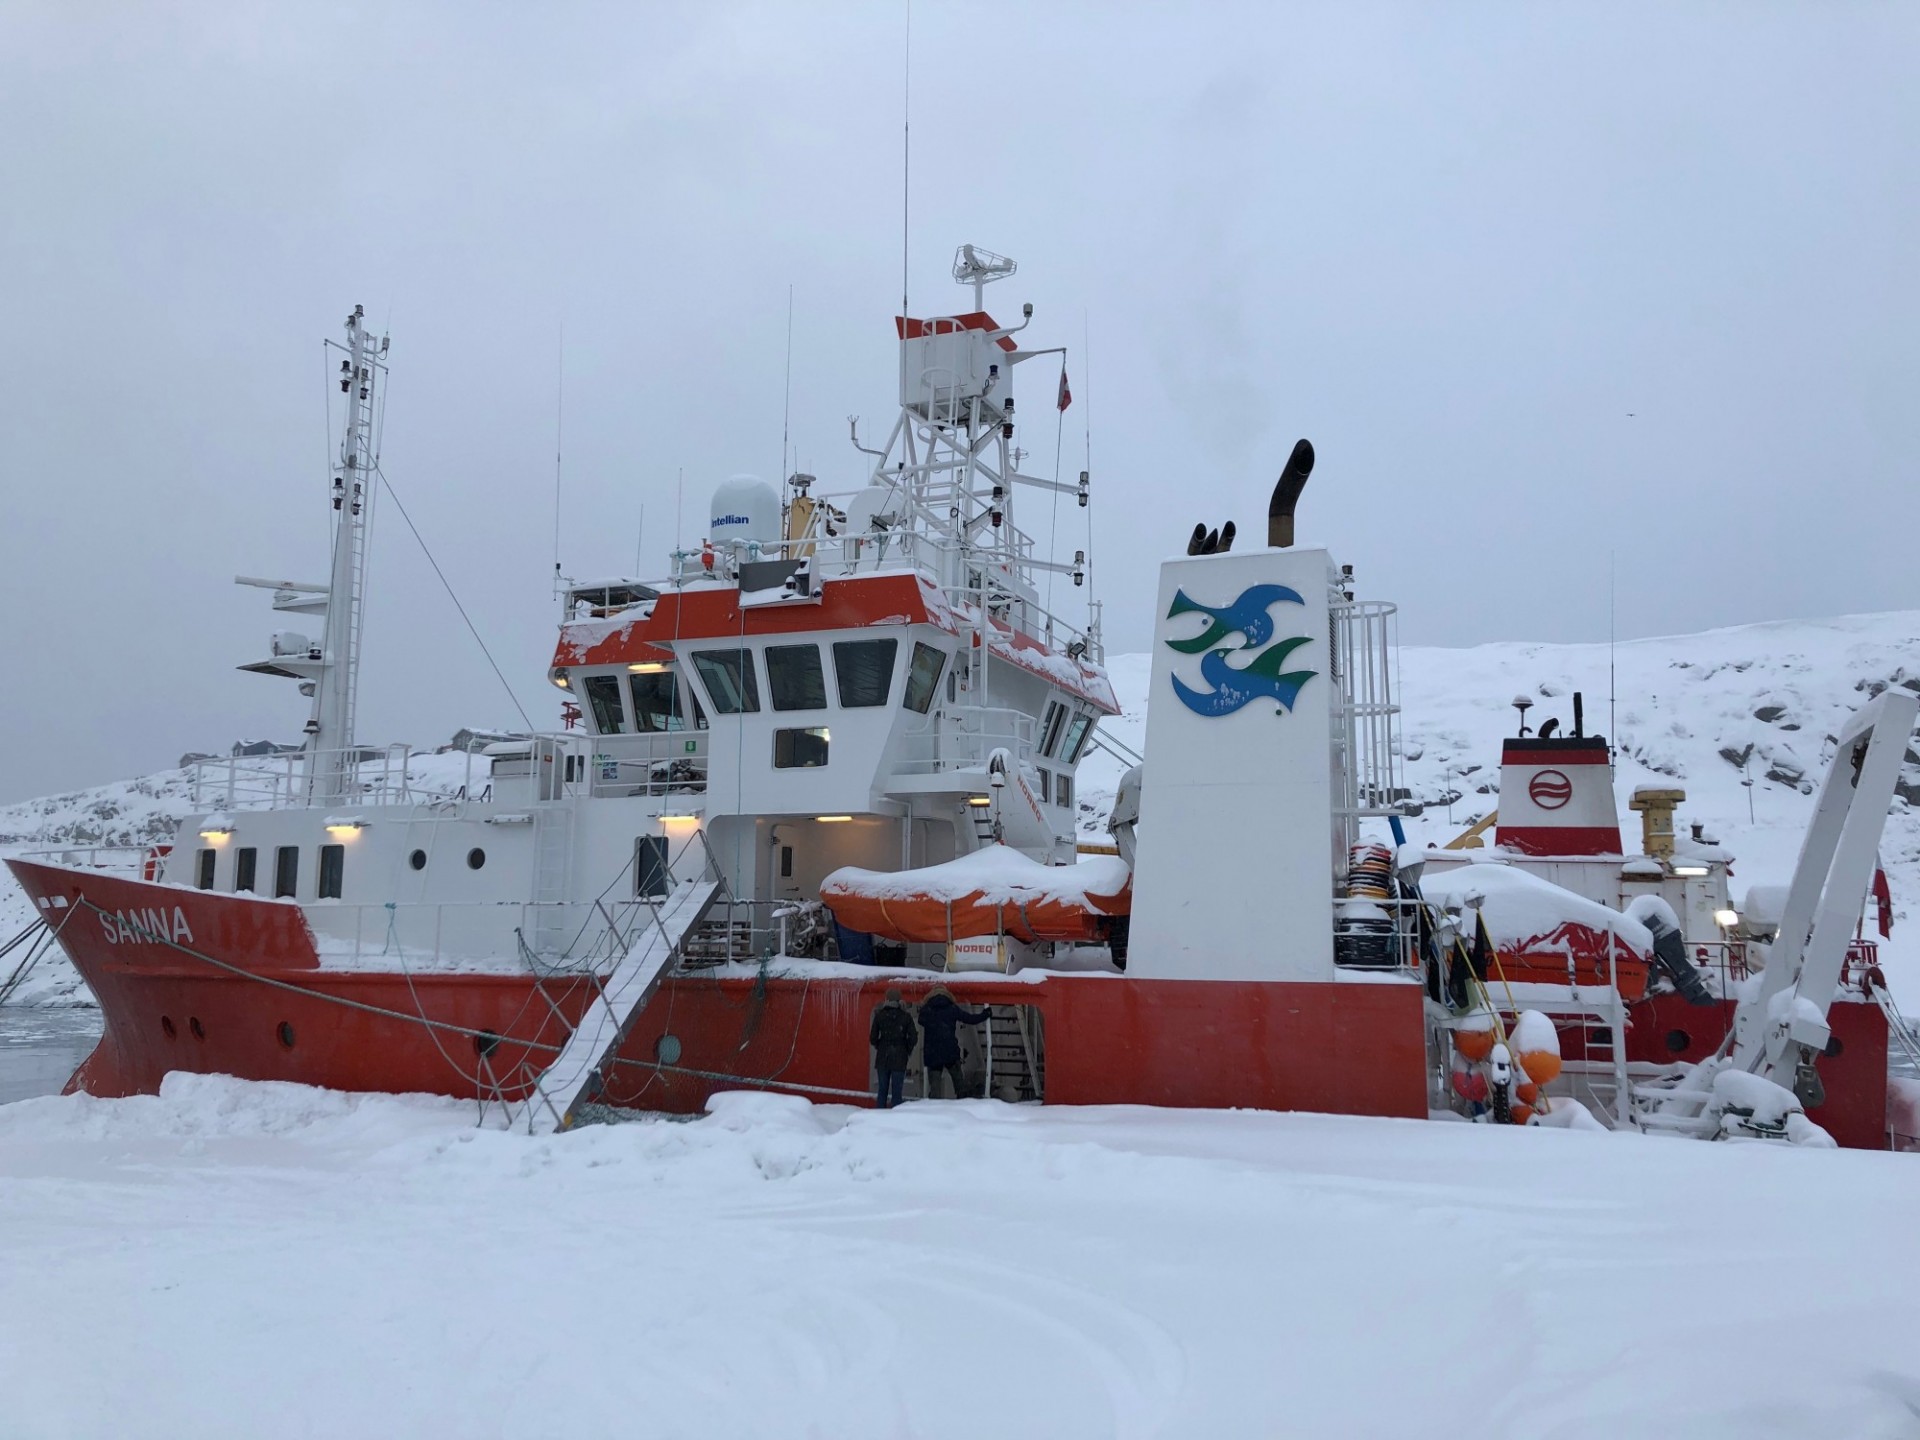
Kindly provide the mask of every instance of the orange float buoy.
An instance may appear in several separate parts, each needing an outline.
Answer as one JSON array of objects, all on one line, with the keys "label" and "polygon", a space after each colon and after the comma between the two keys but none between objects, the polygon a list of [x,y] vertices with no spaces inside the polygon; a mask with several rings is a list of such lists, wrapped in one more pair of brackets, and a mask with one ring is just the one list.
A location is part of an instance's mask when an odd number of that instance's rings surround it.
[{"label": "orange float buoy", "polygon": [[1495,1042],[1495,1033],[1490,1029],[1477,1030],[1471,1029],[1454,1029],[1452,1033],[1454,1046],[1463,1058],[1471,1062],[1484,1062],[1491,1053]]},{"label": "orange float buoy", "polygon": [[1539,1089],[1538,1085],[1529,1080],[1518,1083],[1515,1087],[1515,1095],[1518,1101],[1529,1106],[1534,1105],[1538,1099]]},{"label": "orange float buoy", "polygon": [[1536,1085],[1549,1084],[1560,1075],[1562,1068],[1562,1057],[1557,1053],[1549,1051],[1530,1051],[1519,1054],[1518,1063],[1520,1067]]},{"label": "orange float buoy", "polygon": [[1525,1125],[1535,1113],[1531,1104],[1513,1104],[1510,1109],[1510,1115],[1511,1123],[1518,1125]]}]

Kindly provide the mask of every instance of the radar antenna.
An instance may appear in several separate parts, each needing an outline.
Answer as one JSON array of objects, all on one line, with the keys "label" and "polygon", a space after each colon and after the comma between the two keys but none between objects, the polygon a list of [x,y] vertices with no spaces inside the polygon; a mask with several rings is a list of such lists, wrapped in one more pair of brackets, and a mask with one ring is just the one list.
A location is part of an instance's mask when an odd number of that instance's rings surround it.
[{"label": "radar antenna", "polygon": [[956,252],[951,273],[957,283],[972,285],[974,292],[974,307],[976,311],[982,309],[982,293],[986,284],[1009,277],[1017,271],[1017,262],[1011,259],[970,244],[963,244]]}]

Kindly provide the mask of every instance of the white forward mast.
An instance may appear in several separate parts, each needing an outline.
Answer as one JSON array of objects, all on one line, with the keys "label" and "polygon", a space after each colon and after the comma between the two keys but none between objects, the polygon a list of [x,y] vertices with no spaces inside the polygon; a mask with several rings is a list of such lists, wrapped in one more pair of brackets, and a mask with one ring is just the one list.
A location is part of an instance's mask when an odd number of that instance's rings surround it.
[{"label": "white forward mast", "polygon": [[337,378],[347,402],[338,452],[331,465],[330,488],[334,518],[330,575],[327,585],[239,576],[236,583],[273,591],[273,609],[292,616],[320,618],[324,629],[318,641],[291,629],[273,635],[270,658],[241,666],[243,670],[295,679],[314,703],[305,728],[307,802],[322,805],[351,795],[356,762],[354,734],[358,667],[368,540],[378,463],[379,391],[389,339],[370,337],[364,325],[364,309],[358,305],[346,320],[347,342],[327,341],[328,347],[344,352]]},{"label": "white forward mast", "polygon": [[309,781],[316,801],[343,798],[352,769],[360,634],[364,605],[364,581],[377,454],[376,393],[388,344],[386,336],[375,343],[365,329],[363,307],[356,305],[346,322],[347,337],[338,380],[348,399],[340,444],[332,475],[331,501],[334,512],[333,550],[323,645],[323,667],[317,679],[312,714],[306,728],[312,762]]}]

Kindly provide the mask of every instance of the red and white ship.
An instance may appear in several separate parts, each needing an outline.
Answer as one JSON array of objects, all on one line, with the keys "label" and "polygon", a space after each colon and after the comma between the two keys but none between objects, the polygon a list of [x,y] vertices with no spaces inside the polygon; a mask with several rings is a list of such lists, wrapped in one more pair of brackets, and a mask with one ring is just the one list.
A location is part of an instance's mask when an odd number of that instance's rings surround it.
[{"label": "red and white ship", "polygon": [[[830,493],[809,475],[721,485],[703,542],[658,579],[569,584],[549,679],[564,692],[565,729],[496,740],[429,785],[415,756],[358,745],[354,722],[364,557],[377,480],[376,415],[388,346],[349,317],[339,379],[349,402],[333,479],[333,568],[326,585],[261,582],[293,624],[250,669],[295,680],[313,704],[301,753],[199,766],[200,814],[129,874],[43,855],[8,862],[100,1003],[105,1033],[70,1085],[98,1096],[150,1092],[174,1069],[365,1090],[444,1092],[503,1105],[532,1129],[567,1126],[590,1104],[690,1113],[717,1090],[753,1085],[848,1102],[872,1095],[868,1018],[889,987],[914,1000],[938,984],[991,1019],[963,1032],[965,1073],[978,1092],[1012,1101],[1261,1107],[1420,1117],[1444,1108],[1520,1119],[1572,1094],[1611,1123],[1705,1134],[1772,1130],[1728,1072],[1787,1093],[1842,1144],[1884,1144],[1888,1024],[1848,946],[1914,703],[1889,691],[1847,731],[1771,952],[1732,938],[1723,852],[1672,835],[1673,795],[1648,794],[1641,855],[1622,845],[1604,740],[1579,733],[1508,741],[1496,849],[1416,852],[1372,843],[1400,806],[1391,606],[1355,598],[1351,571],[1293,538],[1292,508],[1314,460],[1302,441],[1271,501],[1264,547],[1204,533],[1162,568],[1146,748],[1120,789],[1110,847],[1078,845],[1077,771],[1116,709],[1094,604],[1077,627],[1046,602],[1082,583],[1087,556],[1044,557],[1018,519],[1033,502],[1088,504],[1090,485],[1021,473],[1014,375],[1041,350],[984,311],[982,291],[1013,263],[963,246],[953,272],[974,294],[967,314],[898,320],[899,416],[858,488]],[[1065,368],[1040,397],[1066,404]],[[1530,1080],[1546,1047],[1557,1075]]]}]

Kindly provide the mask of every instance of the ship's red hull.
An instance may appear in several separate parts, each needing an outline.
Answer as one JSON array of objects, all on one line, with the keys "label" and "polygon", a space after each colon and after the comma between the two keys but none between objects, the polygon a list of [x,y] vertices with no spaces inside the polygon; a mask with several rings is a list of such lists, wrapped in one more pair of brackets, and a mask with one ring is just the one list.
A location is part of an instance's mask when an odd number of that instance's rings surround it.
[{"label": "ship's red hull", "polygon": [[[610,1103],[694,1114],[714,1091],[758,1084],[828,1099],[857,1099],[870,1091],[868,1017],[890,986],[910,999],[943,982],[964,1005],[1031,1005],[1042,1018],[1045,1099],[1054,1103],[1257,1108],[1414,1117],[1428,1112],[1422,994],[1414,984],[1193,982],[1058,974],[1029,984],[885,973],[870,978],[669,978],[621,1048],[605,1086]],[[298,907],[10,860],[15,875],[46,915],[103,1009],[104,1036],[68,1086],[101,1097],[154,1092],[173,1069],[292,1081],[340,1089],[519,1098],[581,1014],[591,981],[510,974],[365,972],[323,969]],[[1829,1012],[1839,1052],[1820,1062],[1828,1100],[1808,1113],[1843,1146],[1884,1147],[1888,1032],[1873,1005],[1838,1003]],[[1697,1008],[1664,993],[1631,1006],[1628,1059],[1661,1063],[1710,1056],[1732,1024],[1733,1001]],[[1566,1058],[1603,1058],[1604,1029],[1561,1036]]]},{"label": "ship's red hull", "polygon": [[[621,1049],[605,1086],[609,1102],[671,1112],[696,1112],[715,1090],[762,1084],[826,1098],[860,1098],[870,1091],[868,1016],[891,985],[910,999],[943,981],[964,1005],[1031,1005],[1042,1017],[1045,1098],[1050,1102],[1265,1108],[1422,1118],[1428,1109],[1421,992],[1411,984],[1278,984],[1055,975],[1030,983],[891,974],[863,978],[676,978],[666,981]],[[322,968],[296,907],[10,861],[29,896],[66,906],[42,909],[102,1006],[106,1031],[69,1086],[102,1097],[155,1091],[169,1070],[192,1070],[356,1090],[514,1096],[569,1032],[587,997],[586,981],[465,973],[372,973]]]}]

